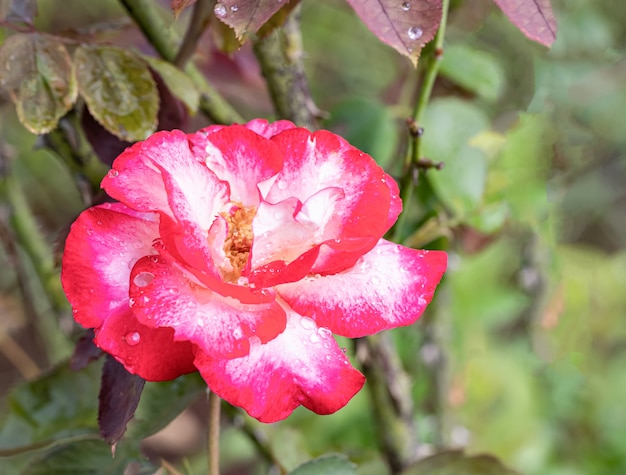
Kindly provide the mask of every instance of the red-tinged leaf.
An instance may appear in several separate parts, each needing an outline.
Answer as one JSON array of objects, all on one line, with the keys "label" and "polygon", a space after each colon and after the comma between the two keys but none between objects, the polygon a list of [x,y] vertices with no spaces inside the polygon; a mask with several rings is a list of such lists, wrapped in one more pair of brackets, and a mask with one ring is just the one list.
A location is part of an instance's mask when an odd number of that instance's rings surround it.
[{"label": "red-tinged leaf", "polygon": [[233,29],[239,39],[250,33],[255,33],[276,13],[282,8],[288,5],[288,8],[293,8],[298,0],[291,0],[291,2],[284,0],[220,0],[214,7],[215,16]]},{"label": "red-tinged leaf", "polygon": [[365,24],[379,39],[410,59],[416,65],[422,48],[428,42],[433,39],[440,24],[442,13],[442,0],[346,0]]},{"label": "red-tinged leaf", "polygon": [[177,17],[178,17],[181,12],[181,11],[190,6],[196,2],[196,0],[172,0],[171,3],[171,8],[176,18]]},{"label": "red-tinged leaf", "polygon": [[546,46],[550,46],[556,38],[557,27],[555,18],[551,7],[550,0],[494,0],[499,7],[515,26],[517,26],[528,38]]},{"label": "red-tinged leaf", "polygon": [[75,347],[74,352],[70,358],[69,365],[73,371],[78,371],[83,369],[89,365],[92,362],[100,358],[104,354],[101,349],[96,346],[93,342],[94,334],[93,330],[89,329],[85,333],[77,342]]},{"label": "red-tinged leaf", "polygon": [[145,381],[138,376],[128,373],[124,367],[108,354],[103,368],[99,402],[98,421],[101,433],[104,438],[110,445],[114,445],[122,436],[126,430],[127,424],[133,417],[138,405]]}]

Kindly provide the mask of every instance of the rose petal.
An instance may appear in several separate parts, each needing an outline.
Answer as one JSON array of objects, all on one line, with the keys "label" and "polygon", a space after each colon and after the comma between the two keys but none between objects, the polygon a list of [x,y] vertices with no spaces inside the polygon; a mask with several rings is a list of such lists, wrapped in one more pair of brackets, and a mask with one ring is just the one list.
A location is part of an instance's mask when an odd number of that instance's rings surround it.
[{"label": "rose petal", "polygon": [[174,342],[174,331],[170,328],[161,328],[155,329],[142,325],[135,319],[130,310],[119,312],[109,315],[101,328],[97,330],[94,341],[98,347],[115,357],[131,373],[136,374],[149,381],[164,381],[173,379],[185,374],[197,371],[194,365],[193,346],[189,341],[179,342]]},{"label": "rose petal", "polygon": [[286,120],[279,120],[271,123],[264,119],[254,119],[245,124],[245,127],[262,136],[268,139],[285,130],[292,129],[297,127],[293,122]]},{"label": "rose petal", "polygon": [[317,327],[314,321],[288,310],[288,323],[284,332],[266,344],[262,344],[255,339],[251,343],[249,356],[229,360],[216,360],[200,352],[197,353],[195,363],[210,389],[231,404],[242,407],[252,416],[263,422],[275,422],[285,418],[298,406],[302,405],[319,414],[330,414],[344,406],[363,386],[365,379],[361,373],[354,369],[327,329]]},{"label": "rose petal", "polygon": [[66,242],[63,260],[61,279],[64,290],[73,308],[74,316],[77,322],[86,327],[99,327],[111,314],[128,309],[129,290],[129,278],[132,267],[139,258],[156,252],[152,247],[152,243],[158,236],[157,214],[141,214],[131,210],[121,203],[96,206],[83,212],[73,224]]},{"label": "rose petal", "polygon": [[354,267],[340,274],[308,277],[301,281],[277,286],[277,292],[298,313],[312,316],[320,326],[329,328],[333,333],[352,338],[373,334],[381,330],[411,324],[419,317],[430,302],[447,265],[446,252],[413,250],[381,239],[373,250],[362,257]]},{"label": "rose petal", "polygon": [[161,256],[152,256],[141,260],[134,266],[130,281],[131,306],[139,322],[150,327],[170,327],[174,329],[176,341],[189,340],[196,344],[206,353],[214,357],[231,358],[247,354],[249,347],[248,338],[255,335],[263,342],[267,342],[284,330],[286,322],[284,311],[275,300],[273,291],[265,290],[258,292],[260,299],[266,300],[253,305],[244,305],[234,298],[221,296],[205,287],[168,258]]},{"label": "rose petal", "polygon": [[211,132],[209,135],[199,134],[194,134],[192,140],[194,154],[199,158],[203,159],[207,166],[211,170],[222,180],[229,183],[231,201],[242,204],[247,207],[258,207],[260,194],[257,185],[278,173],[282,166],[282,154],[272,142],[243,126],[235,125]]},{"label": "rose petal", "polygon": [[371,249],[396,219],[400,209],[399,198],[393,185],[386,183],[391,179],[375,162],[372,158],[348,144],[345,140],[327,131],[319,131],[313,134],[304,129],[297,128],[286,130],[273,137],[272,141],[283,151],[285,159],[283,168],[278,175],[265,200],[271,203],[277,203],[294,196],[304,203],[322,190],[330,188],[340,188],[343,193],[342,199],[337,199],[337,194],[325,204],[333,207],[333,212],[320,214],[326,218],[326,223],[319,223],[324,229],[323,236],[326,242],[337,239],[360,239],[360,249],[347,250],[331,245],[321,252],[312,272],[323,274],[338,272],[354,264],[360,256]]}]

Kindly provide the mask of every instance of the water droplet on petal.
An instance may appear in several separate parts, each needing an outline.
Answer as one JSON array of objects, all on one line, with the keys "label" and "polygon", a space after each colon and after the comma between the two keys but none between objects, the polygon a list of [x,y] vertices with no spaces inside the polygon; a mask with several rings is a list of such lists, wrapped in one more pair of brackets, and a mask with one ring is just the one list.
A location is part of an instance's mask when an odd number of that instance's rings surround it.
[{"label": "water droplet on petal", "polygon": [[221,18],[225,18],[227,13],[226,7],[222,4],[220,3],[216,3],[214,7],[214,14],[217,16]]},{"label": "water droplet on petal", "polygon": [[233,331],[233,337],[236,339],[241,339],[243,335],[243,334],[242,330],[239,328],[235,328]]},{"label": "water droplet on petal", "polygon": [[141,272],[134,277],[133,282],[137,287],[145,287],[149,285],[154,279],[155,278],[154,274],[153,274],[149,272]]},{"label": "water droplet on petal", "polygon": [[409,11],[411,7],[411,4],[408,2],[403,2],[401,6],[402,10],[405,11]]},{"label": "water droplet on petal", "polygon": [[283,190],[285,190],[287,187],[287,183],[284,181],[278,181],[277,184],[278,189]]},{"label": "water droplet on petal", "polygon": [[89,229],[86,230],[87,235],[91,236],[92,234],[93,236],[93,230],[89,228]]},{"label": "water droplet on petal", "polygon": [[314,329],[316,326],[315,322],[311,319],[306,317],[303,317],[300,322],[303,328],[309,330]]},{"label": "water droplet on petal", "polygon": [[159,257],[154,255],[150,257],[151,262],[156,263],[160,262],[159,261]]},{"label": "water droplet on petal", "polygon": [[423,33],[422,29],[416,26],[414,26],[409,28],[407,32],[408,36],[411,40],[417,40],[422,37]]},{"label": "water droplet on petal", "polygon": [[134,306],[136,302],[134,298],[130,297],[132,298],[129,298],[129,306],[132,307]]},{"label": "water droplet on petal", "polygon": [[133,346],[137,345],[140,341],[141,337],[139,333],[137,332],[130,332],[125,336],[125,340],[128,345]]},{"label": "water droplet on petal", "polygon": [[328,338],[332,337],[332,333],[329,329],[324,327],[320,327],[318,330],[318,334],[323,338]]},{"label": "water droplet on petal", "polygon": [[230,7],[230,10],[233,12],[237,12],[239,10],[239,6],[235,5],[234,5]]},{"label": "water droplet on petal", "polygon": [[344,354],[348,353],[347,352],[347,348],[344,347],[342,348],[341,349]]},{"label": "water droplet on petal", "polygon": [[114,178],[118,176],[119,175],[119,171],[114,169],[110,169],[107,174],[109,178]]},{"label": "water droplet on petal", "polygon": [[313,343],[319,343],[320,341],[320,337],[316,334],[315,333],[310,336],[310,341]]}]

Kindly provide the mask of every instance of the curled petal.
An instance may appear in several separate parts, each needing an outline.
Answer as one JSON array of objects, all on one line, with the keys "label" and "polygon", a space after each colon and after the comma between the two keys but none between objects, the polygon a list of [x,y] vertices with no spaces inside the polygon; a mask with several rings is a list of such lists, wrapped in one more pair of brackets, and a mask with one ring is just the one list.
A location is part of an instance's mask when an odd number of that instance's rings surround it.
[{"label": "curled petal", "polygon": [[131,373],[136,374],[149,381],[166,381],[197,370],[194,365],[193,346],[189,341],[178,342],[174,340],[174,331],[170,328],[150,328],[139,323],[129,309],[125,312],[119,312],[109,315],[101,328],[97,330],[94,340],[95,344],[106,352],[112,355]]},{"label": "curled petal", "polygon": [[320,326],[329,328],[333,333],[352,338],[369,335],[385,329],[411,324],[419,317],[430,302],[447,265],[446,252],[414,250],[381,239],[373,250],[362,257],[353,268],[339,274],[307,277],[301,281],[277,286],[277,292],[298,313],[312,316]]},{"label": "curled petal", "polygon": [[262,136],[268,139],[285,130],[297,128],[295,124],[287,120],[279,120],[271,123],[264,119],[254,119],[244,125],[245,127]]},{"label": "curled petal", "polygon": [[227,360],[216,360],[201,352],[197,352],[195,363],[210,389],[230,403],[242,407],[252,416],[263,422],[275,422],[285,418],[298,406],[302,405],[319,414],[330,414],[344,406],[363,386],[365,379],[361,373],[354,369],[327,329],[317,327],[314,321],[288,310],[287,328],[277,337],[264,345],[253,338],[248,356]]},{"label": "curled petal", "polygon": [[194,343],[205,353],[215,357],[230,358],[247,354],[249,347],[248,339],[256,335],[264,343],[276,337],[286,326],[285,312],[275,300],[274,291],[266,290],[258,292],[259,300],[255,305],[246,305],[231,297],[224,297],[203,286],[196,280],[170,260],[162,256],[152,256],[141,260],[136,264],[131,275],[130,284],[131,306],[135,315],[141,323],[153,328],[164,327],[173,328],[176,341],[188,340]]},{"label": "curled petal", "polygon": [[272,204],[295,196],[304,204],[321,190],[339,188],[342,193],[341,197],[336,193],[326,198],[326,206],[332,207],[332,213],[320,208],[319,216],[324,216],[325,222],[317,224],[323,228],[323,241],[338,239],[360,239],[363,247],[357,251],[347,251],[341,247],[331,246],[321,252],[312,272],[323,274],[339,272],[354,264],[359,256],[370,250],[388,229],[401,209],[396,189],[387,183],[388,177],[372,158],[348,144],[345,140],[327,131],[319,131],[313,134],[303,128],[287,129],[272,138],[284,155],[284,165],[264,199]]},{"label": "curled petal", "polygon": [[272,142],[243,126],[229,126],[212,132],[208,135],[198,133],[190,137],[196,157],[202,159],[208,168],[214,172],[220,180],[230,183],[230,201],[240,203],[247,207],[258,206],[260,194],[257,185],[262,182],[277,174],[283,163],[282,154]]},{"label": "curled petal", "polygon": [[130,273],[135,262],[142,257],[156,252],[152,247],[153,242],[158,236],[158,225],[156,214],[139,214],[120,203],[108,204],[93,207],[83,212],[73,224],[66,242],[61,277],[63,288],[72,306],[76,321],[86,327],[99,327],[111,314],[128,309],[129,292],[128,287]]}]

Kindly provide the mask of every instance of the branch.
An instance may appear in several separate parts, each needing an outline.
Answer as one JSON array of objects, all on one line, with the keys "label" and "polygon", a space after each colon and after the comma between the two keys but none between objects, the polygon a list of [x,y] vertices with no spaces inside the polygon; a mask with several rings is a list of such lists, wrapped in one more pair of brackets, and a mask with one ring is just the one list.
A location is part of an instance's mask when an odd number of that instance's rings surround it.
[{"label": "branch", "polygon": [[[178,52],[178,41],[174,36],[157,9],[157,4],[152,0],[119,0],[160,56],[167,61],[173,63],[176,59]],[[192,79],[201,94],[200,109],[209,119],[216,123],[227,124],[244,122],[243,118],[232,107],[208,82],[204,76],[193,64],[189,64],[185,69],[186,74]]]},{"label": "branch", "polygon": [[300,126],[313,130],[317,129],[317,118],[319,112],[311,96],[302,61],[303,54],[301,33],[299,22],[300,6],[298,5],[288,17],[285,23],[281,28],[277,28],[266,37],[256,40],[254,44],[254,51],[260,64],[262,73],[266,80],[276,113],[281,118],[290,120]]}]

